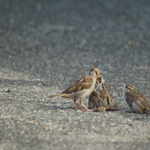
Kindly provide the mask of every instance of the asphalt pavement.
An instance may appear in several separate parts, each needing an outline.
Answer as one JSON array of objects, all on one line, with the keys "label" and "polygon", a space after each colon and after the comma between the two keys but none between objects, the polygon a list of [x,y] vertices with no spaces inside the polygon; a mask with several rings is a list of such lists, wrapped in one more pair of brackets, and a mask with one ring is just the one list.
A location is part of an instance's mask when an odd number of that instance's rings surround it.
[{"label": "asphalt pavement", "polygon": [[[146,150],[150,149],[150,116],[145,114],[124,113],[117,111],[109,111],[101,113],[97,112],[86,112],[73,109],[74,105],[73,100],[62,98],[49,99],[49,95],[61,92],[71,85],[79,78],[88,73],[91,68],[96,67],[100,69],[104,78],[115,101],[121,109],[128,109],[126,104],[122,96],[122,92],[118,90],[122,83],[129,83],[134,85],[146,98],[150,104],[150,0],[134,0],[130,1],[126,0],[86,0],[82,1],[78,0],[59,0],[55,1],[45,0],[26,0],[22,1],[18,0],[1,0],[0,3],[0,150],[36,150],[43,149],[47,150],[51,149],[55,150],[77,150],[81,149],[92,150],[128,150]],[[84,104],[88,107],[88,96],[84,100]]]}]

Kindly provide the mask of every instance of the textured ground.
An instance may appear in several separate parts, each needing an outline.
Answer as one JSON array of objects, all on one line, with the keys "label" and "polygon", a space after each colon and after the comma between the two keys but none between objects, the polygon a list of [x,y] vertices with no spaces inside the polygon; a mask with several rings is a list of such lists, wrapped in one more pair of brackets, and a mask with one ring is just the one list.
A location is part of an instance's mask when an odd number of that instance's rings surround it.
[{"label": "textured ground", "polygon": [[[109,86],[109,90],[113,95],[116,102],[122,109],[127,107],[118,88],[122,82],[127,83],[132,83],[147,99],[150,103],[150,34],[149,30],[150,20],[150,0],[135,0],[131,1],[125,0],[112,0],[106,1],[86,0],[81,2],[80,0],[57,1],[39,0],[23,0],[25,1],[15,0],[11,1],[7,0],[1,0],[0,3],[0,150],[18,149],[36,149],[65,149],[88,149],[97,149],[124,150],[128,149],[132,150],[149,149],[150,145],[150,116],[130,113],[113,112],[97,113],[91,113],[73,109],[74,104],[72,100],[58,98],[50,99],[46,96],[62,91],[88,72],[92,67],[98,67],[101,71],[104,78]],[[87,106],[87,96],[83,103]]]}]

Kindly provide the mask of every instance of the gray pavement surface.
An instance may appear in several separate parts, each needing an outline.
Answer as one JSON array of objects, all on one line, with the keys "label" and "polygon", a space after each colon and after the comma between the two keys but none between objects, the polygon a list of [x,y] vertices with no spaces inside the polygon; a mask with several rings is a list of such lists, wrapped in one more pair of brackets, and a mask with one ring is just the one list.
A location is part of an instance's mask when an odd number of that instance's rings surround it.
[{"label": "gray pavement surface", "polygon": [[[55,1],[49,0],[12,0],[0,0],[0,150],[28,150],[32,149],[36,150],[40,149],[81,150],[79,149],[94,150],[104,149],[109,150],[145,150],[150,149],[150,116],[138,114],[117,112],[91,113],[73,109],[74,105],[73,100],[59,98],[49,99],[48,95],[60,92],[72,84],[79,78],[86,74],[91,67],[96,67],[100,69],[104,78],[109,86],[109,89],[120,108],[127,109],[126,104],[122,97],[122,93],[117,89],[122,83],[130,83],[136,86],[139,91],[144,95],[150,103],[150,0],[99,0],[85,0],[81,2],[80,0],[59,0]],[[86,97],[83,102],[87,106],[88,97]]]}]

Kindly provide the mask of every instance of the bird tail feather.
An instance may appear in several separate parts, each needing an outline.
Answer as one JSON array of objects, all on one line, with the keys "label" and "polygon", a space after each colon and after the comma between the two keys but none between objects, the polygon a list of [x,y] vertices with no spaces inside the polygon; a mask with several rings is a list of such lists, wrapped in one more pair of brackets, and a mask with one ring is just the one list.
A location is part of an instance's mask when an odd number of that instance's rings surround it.
[{"label": "bird tail feather", "polygon": [[150,115],[150,110],[146,110],[146,112],[145,110],[146,114]]},{"label": "bird tail feather", "polygon": [[52,95],[48,96],[51,98],[58,97],[62,97],[69,98],[70,95],[65,93],[61,93],[61,94]]}]

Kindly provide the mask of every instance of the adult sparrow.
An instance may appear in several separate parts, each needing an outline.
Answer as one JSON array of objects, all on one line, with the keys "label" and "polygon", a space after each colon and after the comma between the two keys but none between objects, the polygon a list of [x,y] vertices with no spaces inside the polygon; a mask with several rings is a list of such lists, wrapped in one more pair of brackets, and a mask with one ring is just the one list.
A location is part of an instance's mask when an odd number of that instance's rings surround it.
[{"label": "adult sparrow", "polygon": [[150,106],[148,102],[144,96],[139,92],[136,89],[133,85],[129,84],[125,85],[125,83],[122,88],[124,90],[123,95],[124,98],[130,109],[135,113],[139,113],[141,114],[146,113],[150,113]]},{"label": "adult sparrow", "polygon": [[118,110],[118,109],[115,103],[114,102],[112,95],[108,92],[108,86],[105,82],[103,78],[102,77],[102,82],[97,86],[96,90],[92,90],[94,91],[90,94],[89,99],[89,107],[90,109],[94,109],[96,111],[103,112],[107,110]]},{"label": "adult sparrow", "polygon": [[[74,100],[74,103],[78,106],[75,108],[85,110],[90,112],[94,110],[90,110],[85,106],[83,104],[83,99],[92,92],[95,86],[95,83],[97,83],[101,82],[101,73],[99,69],[97,68],[92,68],[89,73],[89,74],[84,76],[78,80],[70,87],[61,93],[56,95],[51,95],[49,96],[50,98],[57,97],[69,98]],[[76,102],[77,99],[80,99],[80,104],[82,107],[79,106]]]}]

